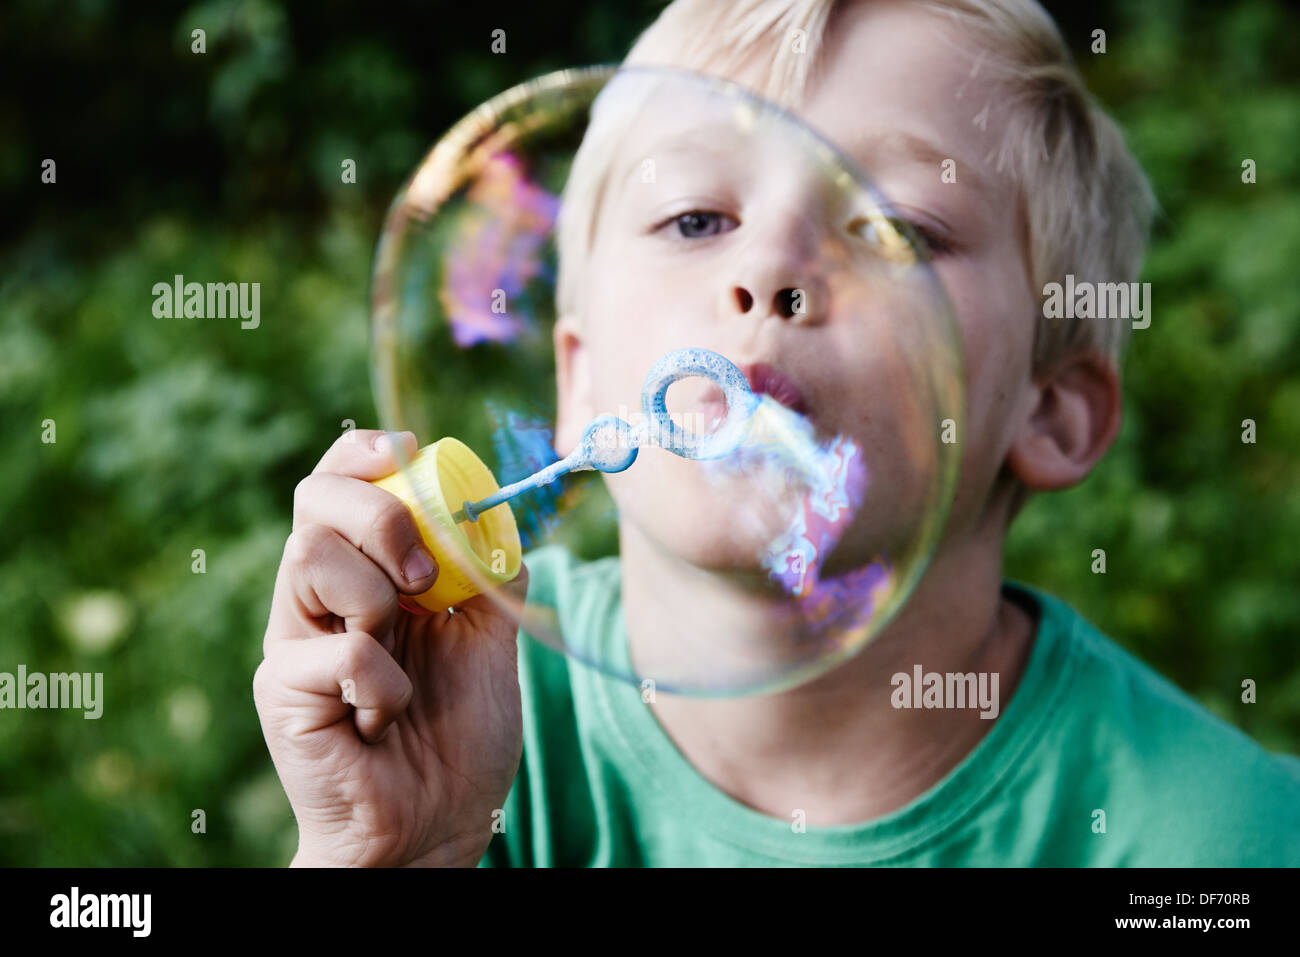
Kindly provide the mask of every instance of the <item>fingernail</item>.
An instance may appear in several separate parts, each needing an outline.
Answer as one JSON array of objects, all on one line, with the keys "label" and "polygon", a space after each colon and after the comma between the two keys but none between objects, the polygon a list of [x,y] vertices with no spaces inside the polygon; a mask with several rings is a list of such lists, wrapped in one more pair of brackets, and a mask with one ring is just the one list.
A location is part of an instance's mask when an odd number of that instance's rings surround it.
[{"label": "fingernail", "polygon": [[409,583],[413,584],[424,579],[433,573],[436,566],[431,558],[422,545],[413,546],[407,556],[403,565],[403,573]]},{"label": "fingernail", "polygon": [[372,449],[378,452],[390,454],[396,452],[396,446],[400,437],[409,434],[414,435],[408,431],[401,432],[381,432],[372,439]]}]

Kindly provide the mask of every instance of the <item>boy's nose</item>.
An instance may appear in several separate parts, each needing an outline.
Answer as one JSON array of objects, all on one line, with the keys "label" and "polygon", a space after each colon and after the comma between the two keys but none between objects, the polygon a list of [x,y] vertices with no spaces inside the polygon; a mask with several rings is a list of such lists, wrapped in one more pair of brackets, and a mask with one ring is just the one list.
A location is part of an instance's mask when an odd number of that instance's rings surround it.
[{"label": "boy's nose", "polygon": [[724,294],[723,314],[743,315],[758,319],[772,317],[802,325],[818,324],[824,320],[826,308],[825,283],[810,276],[801,278],[789,277],[784,278],[754,276],[730,283]]},{"label": "boy's nose", "polygon": [[828,315],[827,284],[822,265],[823,237],[799,208],[786,215],[771,214],[765,228],[756,223],[748,224],[750,232],[744,245],[734,250],[733,257],[720,269],[721,287],[720,315],[763,320],[770,318],[798,325],[812,325],[822,323]]}]

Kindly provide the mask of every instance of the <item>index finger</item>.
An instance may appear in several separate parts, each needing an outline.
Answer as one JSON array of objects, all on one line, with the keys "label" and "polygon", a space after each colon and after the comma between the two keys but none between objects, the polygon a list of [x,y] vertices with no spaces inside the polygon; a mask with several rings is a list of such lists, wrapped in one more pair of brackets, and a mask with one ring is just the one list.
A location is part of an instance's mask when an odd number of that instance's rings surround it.
[{"label": "index finger", "polygon": [[330,472],[368,481],[383,478],[396,472],[403,461],[411,461],[418,449],[418,442],[413,432],[388,432],[384,430],[353,429],[343,433],[325,453],[313,470],[313,474],[320,472]]}]

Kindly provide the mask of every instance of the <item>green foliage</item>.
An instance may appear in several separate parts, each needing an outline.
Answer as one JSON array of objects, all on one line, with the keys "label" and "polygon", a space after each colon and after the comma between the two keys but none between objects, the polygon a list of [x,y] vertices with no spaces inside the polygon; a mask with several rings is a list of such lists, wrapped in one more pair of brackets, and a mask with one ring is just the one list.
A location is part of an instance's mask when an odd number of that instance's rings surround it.
[{"label": "green foliage", "polygon": [[[1300,86],[1282,45],[1295,24],[1278,5],[1259,2],[1202,11],[1169,2],[1123,7],[1133,21],[1111,28],[1107,55],[1078,55],[1093,90],[1115,111],[1156,190],[1162,213],[1144,274],[1152,289],[1152,326],[1134,332],[1124,371],[1127,410],[1120,440],[1087,482],[1073,490],[1036,498],[1016,521],[1008,547],[1007,573],[1062,595],[1099,626],[1225,718],[1275,750],[1300,751],[1300,674],[1294,650],[1300,619],[1300,369],[1300,196],[1294,186],[1300,167]],[[1258,703],[1243,704],[1241,682],[1249,677],[1258,683]],[[1092,550],[1106,551],[1106,575],[1092,574]],[[1257,163],[1257,183],[1242,183],[1244,159]],[[1256,442],[1243,443],[1245,419],[1255,422]]]}]

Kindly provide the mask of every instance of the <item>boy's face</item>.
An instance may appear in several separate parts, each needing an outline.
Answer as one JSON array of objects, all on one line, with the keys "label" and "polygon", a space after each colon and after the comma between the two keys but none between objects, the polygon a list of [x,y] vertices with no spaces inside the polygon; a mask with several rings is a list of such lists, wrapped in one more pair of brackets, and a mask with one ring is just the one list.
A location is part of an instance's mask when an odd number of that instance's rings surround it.
[{"label": "boy's face", "polygon": [[[641,381],[653,362],[671,349],[698,345],[718,351],[747,370],[759,363],[777,371],[777,397],[807,413],[820,438],[844,434],[861,446],[871,476],[867,507],[846,536],[835,564],[860,565],[904,541],[919,507],[916,444],[936,441],[942,425],[896,399],[908,382],[892,346],[920,301],[904,301],[898,287],[847,278],[848,237],[834,235],[853,218],[834,191],[825,189],[802,151],[754,149],[707,120],[684,103],[639,115],[611,170],[592,254],[582,271],[579,317],[562,318],[556,332],[561,402],[556,446],[566,454],[593,415],[638,411]],[[983,161],[997,145],[998,117],[980,121],[992,94],[941,20],[903,4],[871,3],[842,8],[798,116],[866,168],[898,217],[909,221],[929,242],[935,270],[952,303],[965,356],[966,413],[960,482],[949,519],[951,529],[967,527],[978,518],[1011,443],[1009,410],[1029,380],[1035,308],[1027,277],[1016,195]],[[634,522],[645,536],[695,565],[719,570],[758,571],[755,560],[789,520],[789,502],[774,498],[769,482],[740,480],[720,490],[701,465],[657,449],[645,449],[630,470],[605,478],[625,521]],[[789,309],[789,289],[807,295],[806,313]],[[955,160],[955,183],[943,176],[945,159]]]}]

